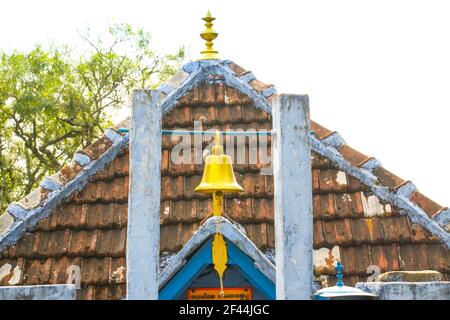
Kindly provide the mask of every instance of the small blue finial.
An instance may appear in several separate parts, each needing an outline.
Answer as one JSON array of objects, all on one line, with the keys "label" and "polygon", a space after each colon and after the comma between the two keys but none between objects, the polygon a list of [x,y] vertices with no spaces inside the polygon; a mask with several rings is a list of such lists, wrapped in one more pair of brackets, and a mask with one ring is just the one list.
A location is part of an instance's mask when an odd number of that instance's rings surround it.
[{"label": "small blue finial", "polygon": [[336,266],[335,269],[337,272],[337,281],[336,285],[339,287],[345,286],[342,280],[343,276],[342,272],[344,268],[340,261],[338,261]]}]

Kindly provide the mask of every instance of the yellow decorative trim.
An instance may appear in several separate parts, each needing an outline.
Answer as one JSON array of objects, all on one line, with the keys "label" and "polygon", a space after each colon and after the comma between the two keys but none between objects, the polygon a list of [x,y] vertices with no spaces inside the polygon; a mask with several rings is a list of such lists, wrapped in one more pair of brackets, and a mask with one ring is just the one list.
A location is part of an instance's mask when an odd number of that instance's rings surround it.
[{"label": "yellow decorative trim", "polygon": [[221,288],[220,295],[222,296],[224,295],[223,284],[223,275],[227,267],[227,250],[226,243],[221,233],[217,232],[214,237],[212,244],[212,260],[214,267],[218,274],[220,282],[220,290]]}]

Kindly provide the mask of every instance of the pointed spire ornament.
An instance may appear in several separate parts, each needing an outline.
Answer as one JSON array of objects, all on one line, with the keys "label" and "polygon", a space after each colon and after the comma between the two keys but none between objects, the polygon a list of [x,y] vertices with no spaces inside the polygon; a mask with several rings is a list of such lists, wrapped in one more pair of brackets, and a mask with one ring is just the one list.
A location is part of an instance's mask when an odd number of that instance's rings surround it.
[{"label": "pointed spire ornament", "polygon": [[217,38],[218,34],[212,27],[213,27],[213,23],[211,22],[215,20],[215,19],[216,18],[212,17],[210,12],[209,9],[206,15],[202,20],[206,21],[205,25],[205,29],[204,31],[200,33],[201,38],[205,40],[206,42],[206,47],[204,51],[201,51],[201,55],[200,60],[214,60],[219,59],[218,55],[218,51],[214,50],[213,45],[213,40]]},{"label": "pointed spire ornament", "polygon": [[343,276],[343,272],[344,266],[340,263],[342,262],[338,261],[336,266],[335,269],[337,273],[336,278],[337,276],[337,281],[336,286],[341,287],[345,286],[342,280]]}]

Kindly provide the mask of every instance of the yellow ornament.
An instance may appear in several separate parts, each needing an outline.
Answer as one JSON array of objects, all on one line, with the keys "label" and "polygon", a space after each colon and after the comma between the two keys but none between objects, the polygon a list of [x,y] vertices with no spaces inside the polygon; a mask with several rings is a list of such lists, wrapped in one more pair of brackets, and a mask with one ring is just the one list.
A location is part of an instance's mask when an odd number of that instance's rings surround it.
[{"label": "yellow ornament", "polygon": [[227,250],[226,243],[221,233],[215,233],[214,238],[212,244],[212,261],[215,269],[218,274],[220,283],[220,290],[221,288],[220,295],[222,296],[224,295],[223,284],[223,276],[225,271],[227,267]]},{"label": "yellow ornament", "polygon": [[205,50],[201,52],[201,55],[200,60],[214,60],[219,59],[218,55],[218,51],[214,50],[213,45],[213,40],[217,38],[218,34],[212,27],[213,27],[213,23],[211,22],[215,20],[215,19],[216,18],[212,17],[210,11],[208,10],[206,17],[202,18],[206,23],[205,24],[205,30],[200,34],[201,38],[205,40],[206,42],[206,46]]}]

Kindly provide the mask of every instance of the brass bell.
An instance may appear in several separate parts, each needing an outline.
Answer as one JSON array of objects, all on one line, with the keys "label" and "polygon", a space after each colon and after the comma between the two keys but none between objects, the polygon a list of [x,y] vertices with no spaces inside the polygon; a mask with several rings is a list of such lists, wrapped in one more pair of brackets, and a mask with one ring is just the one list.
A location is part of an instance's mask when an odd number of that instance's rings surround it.
[{"label": "brass bell", "polygon": [[216,139],[216,143],[212,150],[212,154],[205,159],[205,166],[201,182],[195,189],[196,192],[210,193],[223,192],[234,192],[243,191],[243,189],[236,181],[233,170],[231,157],[224,154],[222,145],[220,145],[219,139],[219,135],[217,132]]},{"label": "brass bell", "polygon": [[[223,147],[219,142],[220,135],[218,131],[216,133],[215,145],[212,149],[212,154],[205,159],[205,166],[201,182],[195,189],[195,192],[212,193],[212,199],[213,215],[217,217],[221,217],[223,204],[223,192],[232,192],[243,191],[243,189],[236,181],[233,170],[231,157],[224,154]],[[223,298],[224,294],[223,276],[227,268],[228,256],[226,242],[221,233],[221,224],[217,221],[216,232],[212,244],[212,251],[211,255],[214,268],[217,272],[220,283],[220,294]]]}]

